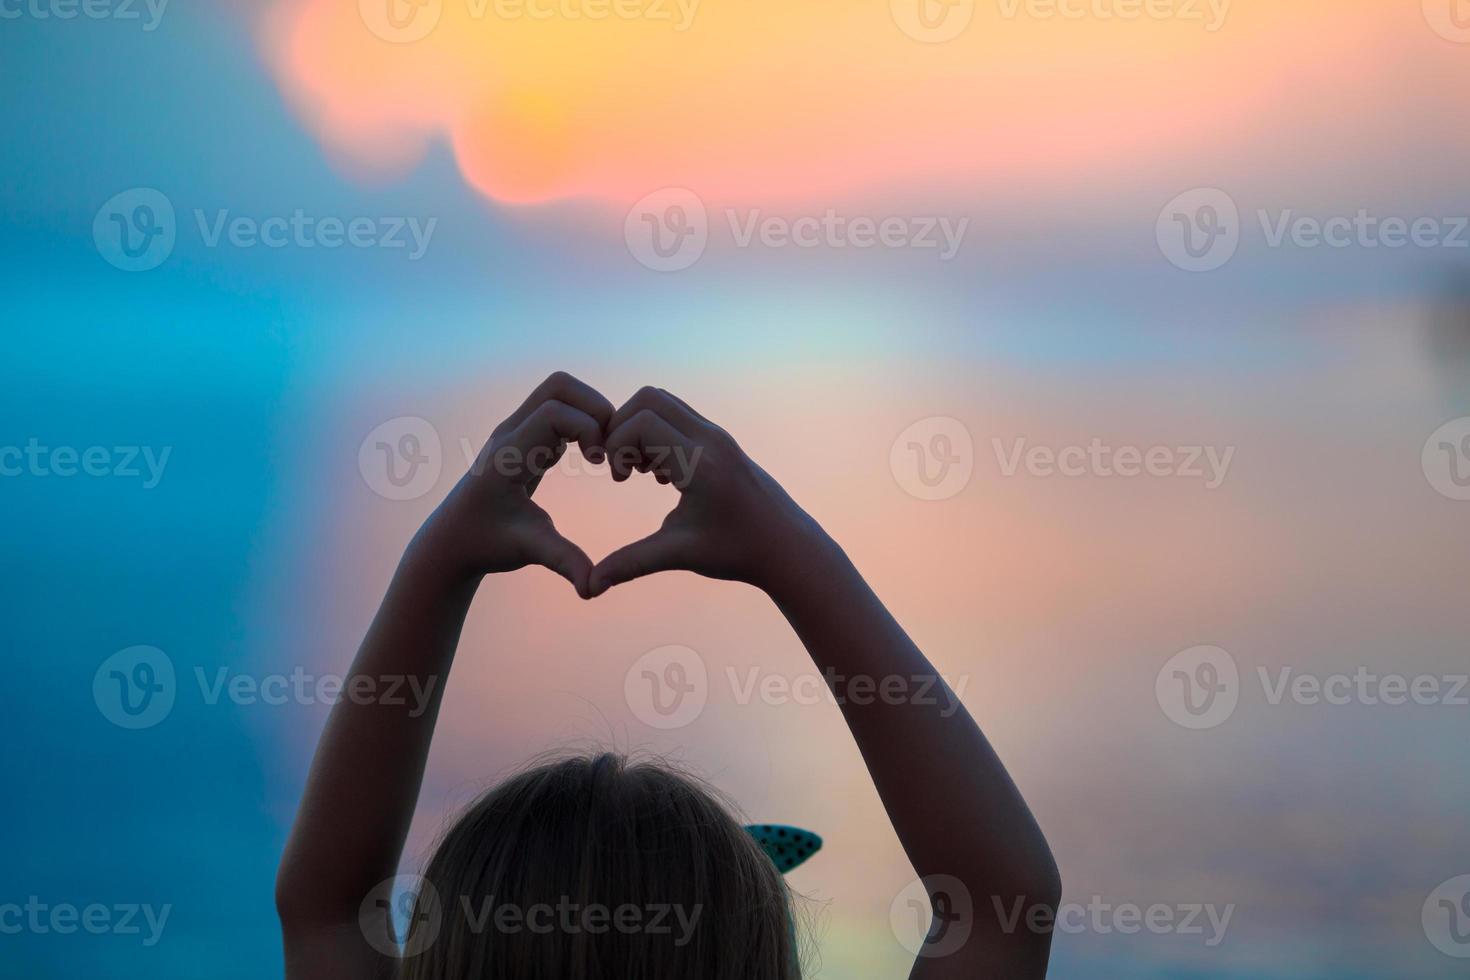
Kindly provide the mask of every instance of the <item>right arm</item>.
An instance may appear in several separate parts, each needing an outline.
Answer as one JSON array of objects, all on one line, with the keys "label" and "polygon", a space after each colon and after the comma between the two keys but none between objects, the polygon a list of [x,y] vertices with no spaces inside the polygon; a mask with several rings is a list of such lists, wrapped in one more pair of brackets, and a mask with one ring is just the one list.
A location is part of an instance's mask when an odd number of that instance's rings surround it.
[{"label": "right arm", "polygon": [[[828,678],[905,853],[924,882],[935,915],[967,912],[968,941],[946,940],[938,928],[932,931],[911,976],[924,979],[989,977],[1022,980],[1045,977],[1052,933],[1027,928],[1027,912],[1054,913],[1060,900],[1060,878],[1048,845],[1021,795],[983,733],[929,661],[895,621],[836,543],[721,429],[666,392],[646,388],[614,414],[606,446],[615,479],[627,479],[631,468],[650,472],[681,490],[680,502],[657,533],[608,556],[592,570],[591,589],[595,596],[613,585],[657,571],[679,569],[755,585],[771,597],[805,645],[819,671]],[[874,697],[886,679],[901,679],[906,697]]]}]

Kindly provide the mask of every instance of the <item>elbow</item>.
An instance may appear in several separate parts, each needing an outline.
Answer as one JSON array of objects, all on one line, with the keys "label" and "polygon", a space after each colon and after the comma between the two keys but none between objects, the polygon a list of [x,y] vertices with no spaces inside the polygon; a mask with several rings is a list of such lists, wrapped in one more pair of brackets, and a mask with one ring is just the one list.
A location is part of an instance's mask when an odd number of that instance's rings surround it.
[{"label": "elbow", "polygon": [[1043,861],[1039,863],[1035,880],[1032,885],[1036,903],[1048,907],[1054,914],[1061,904],[1063,887],[1059,869],[1051,853],[1047,850]]},{"label": "elbow", "polygon": [[277,916],[284,928],[301,919],[301,904],[298,890],[295,885],[290,869],[283,863],[277,872],[274,890],[274,899]]},{"label": "elbow", "polygon": [[1053,921],[1059,910],[1062,900],[1063,887],[1059,869],[1048,848],[1043,847],[1039,853],[1022,862],[1011,862],[1002,867],[992,864],[976,869],[971,877],[962,880],[979,906],[975,911],[981,916],[992,910],[1004,920],[1003,910],[1008,910],[1013,917],[1018,910],[1037,921]]},{"label": "elbow", "polygon": [[289,932],[295,927],[307,925],[320,916],[320,905],[306,876],[288,860],[283,860],[277,871],[274,889],[274,899],[277,915],[284,931]]},{"label": "elbow", "polygon": [[1059,868],[1050,849],[1043,840],[1034,858],[1016,870],[1015,886],[1018,894],[1024,894],[1030,903],[1048,909],[1054,913],[1060,905],[1062,897],[1062,883]]}]

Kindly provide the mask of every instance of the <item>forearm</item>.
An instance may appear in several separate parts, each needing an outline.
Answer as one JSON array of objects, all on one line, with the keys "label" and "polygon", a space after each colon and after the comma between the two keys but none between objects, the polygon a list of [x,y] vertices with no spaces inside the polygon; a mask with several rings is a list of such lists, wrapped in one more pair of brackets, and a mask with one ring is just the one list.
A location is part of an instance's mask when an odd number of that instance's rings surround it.
[{"label": "forearm", "polygon": [[322,734],[280,871],[277,893],[283,919],[311,922],[353,917],[370,888],[394,874],[411,823],[442,697],[460,633],[479,580],[447,569],[422,532],[405,554],[361,646]]},{"label": "forearm", "polygon": [[957,696],[881,603],[840,548],[815,526],[765,587],[801,639],[819,671],[827,676],[893,825],[914,869],[922,876],[949,875],[964,881],[978,903],[991,894],[1040,902],[1056,901],[1057,871],[1045,840],[1007,771]]}]

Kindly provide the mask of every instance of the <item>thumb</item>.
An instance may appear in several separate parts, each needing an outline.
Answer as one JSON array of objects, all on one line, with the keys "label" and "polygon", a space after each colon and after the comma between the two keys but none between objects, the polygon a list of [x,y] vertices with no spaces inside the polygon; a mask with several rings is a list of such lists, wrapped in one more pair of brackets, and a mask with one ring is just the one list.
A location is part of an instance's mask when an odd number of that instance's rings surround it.
[{"label": "thumb", "polygon": [[525,545],[528,563],[543,566],[567,579],[584,599],[590,598],[589,581],[592,570],[592,562],[582,549],[564,537],[552,527],[531,536]]},{"label": "thumb", "polygon": [[654,573],[685,568],[686,540],[679,532],[660,530],[649,536],[618,549],[601,560],[591,571],[590,592],[592,597],[599,596],[613,586]]}]

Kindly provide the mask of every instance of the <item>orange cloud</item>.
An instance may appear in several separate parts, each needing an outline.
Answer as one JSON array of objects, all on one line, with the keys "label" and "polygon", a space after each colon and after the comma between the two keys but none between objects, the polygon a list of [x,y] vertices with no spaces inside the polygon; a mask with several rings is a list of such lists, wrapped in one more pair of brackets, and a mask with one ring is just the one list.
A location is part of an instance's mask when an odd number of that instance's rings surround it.
[{"label": "orange cloud", "polygon": [[[1388,0],[1345,5],[1321,0],[969,0],[741,0],[277,0],[260,19],[261,48],[292,104],[343,168],[370,175],[402,174],[439,138],[447,140],[467,181],[490,198],[514,204],[583,196],[626,203],[659,186],[689,186],[710,200],[781,203],[876,186],[974,188],[1003,199],[1008,188],[1059,178],[1082,180],[1188,157],[1214,161],[1291,141],[1366,155],[1402,122],[1386,109],[1385,79],[1423,84],[1423,105],[1444,104],[1466,82],[1466,48],[1436,30],[1414,5]],[[1339,119],[1323,118],[1323,105],[1359,106]]]}]

